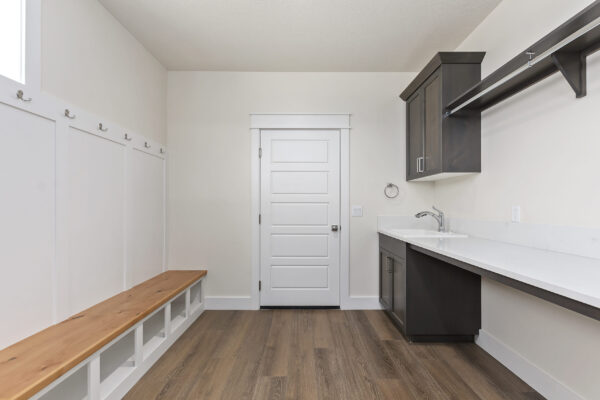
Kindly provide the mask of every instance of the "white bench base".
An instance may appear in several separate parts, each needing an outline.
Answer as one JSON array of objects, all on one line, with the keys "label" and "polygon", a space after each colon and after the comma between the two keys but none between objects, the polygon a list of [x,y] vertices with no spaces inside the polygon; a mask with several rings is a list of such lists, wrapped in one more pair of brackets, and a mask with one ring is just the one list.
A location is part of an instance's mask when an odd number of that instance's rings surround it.
[{"label": "white bench base", "polygon": [[[189,286],[180,294],[140,321],[125,332],[32,397],[33,400],[115,400],[123,398],[126,394],[203,312],[205,308],[202,278]],[[156,324],[158,320],[154,317],[159,313],[163,314],[161,329],[144,343],[144,324]]]}]

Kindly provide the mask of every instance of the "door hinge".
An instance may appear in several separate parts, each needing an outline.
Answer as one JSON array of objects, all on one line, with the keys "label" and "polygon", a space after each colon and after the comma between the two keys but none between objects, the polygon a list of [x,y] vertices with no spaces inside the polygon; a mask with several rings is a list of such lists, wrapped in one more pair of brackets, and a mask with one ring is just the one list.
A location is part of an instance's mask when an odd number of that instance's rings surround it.
[{"label": "door hinge", "polygon": [[258,217],[259,226],[261,224],[261,220],[262,220],[261,214],[259,214],[259,219]]},{"label": "door hinge", "polygon": [[259,285],[258,286],[260,292],[262,288],[262,284],[260,279],[259,281]]},{"label": "door hinge", "polygon": [[260,147],[258,152],[259,156],[259,158],[262,158],[262,148]]}]

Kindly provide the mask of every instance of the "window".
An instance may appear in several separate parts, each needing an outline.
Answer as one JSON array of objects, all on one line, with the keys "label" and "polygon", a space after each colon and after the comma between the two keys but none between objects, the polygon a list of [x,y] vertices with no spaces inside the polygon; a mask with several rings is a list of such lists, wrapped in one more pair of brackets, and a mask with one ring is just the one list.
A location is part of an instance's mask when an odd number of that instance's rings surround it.
[{"label": "window", "polygon": [[25,83],[25,22],[26,18],[25,7],[26,0],[0,0],[0,75],[21,83]]}]

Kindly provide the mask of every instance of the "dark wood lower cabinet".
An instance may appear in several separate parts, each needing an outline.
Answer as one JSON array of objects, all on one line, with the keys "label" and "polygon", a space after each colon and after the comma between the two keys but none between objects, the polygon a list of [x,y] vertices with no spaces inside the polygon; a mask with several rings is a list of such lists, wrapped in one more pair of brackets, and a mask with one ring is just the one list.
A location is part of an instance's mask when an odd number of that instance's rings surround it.
[{"label": "dark wood lower cabinet", "polygon": [[380,234],[380,302],[393,321],[410,341],[442,342],[473,341],[481,326],[481,289],[480,276],[414,250],[405,242]]},{"label": "dark wood lower cabinet", "polygon": [[393,281],[392,283],[393,275],[393,271],[389,261],[390,254],[384,250],[380,249],[379,264],[380,288],[380,302],[385,310],[390,310],[393,303]]}]

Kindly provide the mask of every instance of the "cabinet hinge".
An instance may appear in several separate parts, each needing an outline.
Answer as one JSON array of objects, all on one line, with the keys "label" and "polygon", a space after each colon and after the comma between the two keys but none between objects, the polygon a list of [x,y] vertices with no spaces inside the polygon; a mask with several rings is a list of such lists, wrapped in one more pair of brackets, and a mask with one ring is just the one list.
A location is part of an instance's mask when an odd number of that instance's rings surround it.
[{"label": "cabinet hinge", "polygon": [[259,285],[258,286],[260,292],[262,288],[262,283],[259,279]]},{"label": "cabinet hinge", "polygon": [[262,158],[262,148],[260,147],[258,152],[259,158]]},{"label": "cabinet hinge", "polygon": [[259,214],[259,219],[258,217],[259,226],[261,224],[261,220],[262,220],[261,214]]}]

